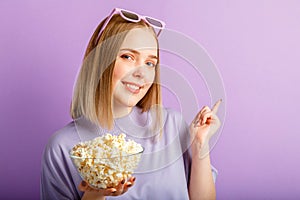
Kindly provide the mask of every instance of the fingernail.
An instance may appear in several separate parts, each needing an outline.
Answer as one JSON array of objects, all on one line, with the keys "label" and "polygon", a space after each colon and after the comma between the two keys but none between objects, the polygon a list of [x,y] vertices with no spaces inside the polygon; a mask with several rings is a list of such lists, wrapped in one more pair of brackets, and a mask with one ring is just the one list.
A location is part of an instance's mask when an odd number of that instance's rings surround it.
[{"label": "fingernail", "polygon": [[112,189],[112,193],[115,193],[117,190],[116,189]]},{"label": "fingernail", "polygon": [[124,184],[125,183],[125,179],[124,178],[121,182],[121,184]]},{"label": "fingernail", "polygon": [[132,183],[128,182],[127,185],[127,187],[131,187],[132,185]]},{"label": "fingernail", "polygon": [[82,186],[86,187],[85,186],[88,184],[84,181],[82,181]]}]

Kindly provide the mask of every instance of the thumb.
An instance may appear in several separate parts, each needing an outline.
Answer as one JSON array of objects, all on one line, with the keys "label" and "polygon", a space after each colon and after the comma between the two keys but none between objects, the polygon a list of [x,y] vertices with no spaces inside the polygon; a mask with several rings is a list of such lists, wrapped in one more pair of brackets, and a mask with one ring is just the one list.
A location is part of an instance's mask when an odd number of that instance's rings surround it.
[{"label": "thumb", "polygon": [[88,187],[88,183],[87,182],[83,180],[83,182],[82,180],[78,187],[79,190],[85,192],[83,191],[87,191]]}]

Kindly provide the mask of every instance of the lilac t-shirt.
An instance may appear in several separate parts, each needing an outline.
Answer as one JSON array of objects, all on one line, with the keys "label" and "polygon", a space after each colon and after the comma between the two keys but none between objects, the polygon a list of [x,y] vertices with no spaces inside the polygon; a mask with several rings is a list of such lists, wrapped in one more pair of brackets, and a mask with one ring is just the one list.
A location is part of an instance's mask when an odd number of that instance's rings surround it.
[{"label": "lilac t-shirt", "polygon": [[[135,106],[129,115],[114,120],[114,128],[111,130],[107,130],[95,125],[83,117],[73,121],[55,133],[50,139],[44,151],[42,161],[41,184],[41,199],[58,200],[67,199],[81,199],[83,193],[78,190],[78,186],[82,180],[70,158],[69,153],[73,146],[80,142],[90,140],[98,136],[108,133],[115,135],[122,133],[126,133],[126,139],[131,139],[139,143],[145,148],[139,165],[134,174],[136,178],[135,185],[128,190],[125,194],[115,197],[106,197],[107,200],[114,199],[141,199],[145,200],[149,199],[182,200],[188,200],[188,188],[191,164],[191,156],[189,148],[190,142],[188,127],[180,113],[170,109],[163,109],[161,122],[163,126],[162,130],[154,130],[152,126],[156,115],[151,112],[143,112]],[[214,181],[218,173],[212,165],[212,170]]]}]

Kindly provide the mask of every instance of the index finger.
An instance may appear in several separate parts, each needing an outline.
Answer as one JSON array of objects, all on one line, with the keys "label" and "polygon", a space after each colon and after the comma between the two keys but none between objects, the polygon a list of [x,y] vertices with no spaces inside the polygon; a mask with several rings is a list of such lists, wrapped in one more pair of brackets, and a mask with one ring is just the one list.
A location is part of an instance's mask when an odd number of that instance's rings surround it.
[{"label": "index finger", "polygon": [[212,111],[215,115],[216,114],[220,105],[222,101],[222,99],[219,99],[215,104],[212,109]]}]

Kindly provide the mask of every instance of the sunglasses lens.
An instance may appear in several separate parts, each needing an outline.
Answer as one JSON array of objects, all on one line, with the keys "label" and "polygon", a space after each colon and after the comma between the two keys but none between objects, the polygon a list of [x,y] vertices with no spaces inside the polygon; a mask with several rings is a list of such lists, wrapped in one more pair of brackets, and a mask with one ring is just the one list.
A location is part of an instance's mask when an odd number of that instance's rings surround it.
[{"label": "sunglasses lens", "polygon": [[127,18],[134,20],[138,20],[139,18],[137,14],[129,12],[123,10],[121,11],[124,17],[125,16]]},{"label": "sunglasses lens", "polygon": [[163,24],[159,21],[155,19],[147,17],[146,16],[146,20],[152,25],[159,28],[163,28]]}]

